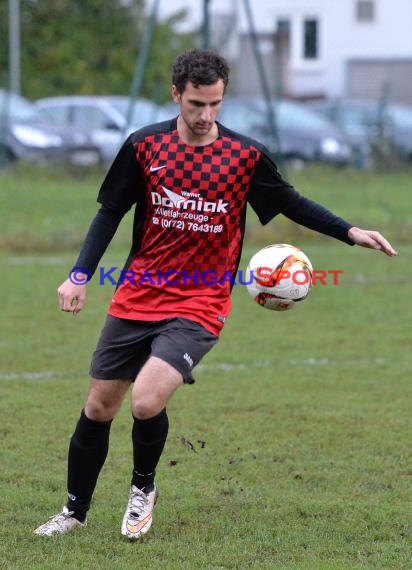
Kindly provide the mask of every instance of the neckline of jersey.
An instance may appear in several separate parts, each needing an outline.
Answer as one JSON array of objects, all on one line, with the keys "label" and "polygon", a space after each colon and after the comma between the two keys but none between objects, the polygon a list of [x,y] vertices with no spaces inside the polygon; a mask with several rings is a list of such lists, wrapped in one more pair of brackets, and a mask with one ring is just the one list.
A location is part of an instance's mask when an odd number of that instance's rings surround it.
[{"label": "neckline of jersey", "polygon": [[189,149],[200,150],[208,148],[212,148],[219,139],[221,139],[222,135],[221,130],[221,125],[217,120],[216,123],[218,130],[218,135],[214,140],[207,144],[203,145],[191,145],[187,143],[181,138],[177,128],[177,121],[178,117],[177,116],[174,120],[174,129],[178,137],[180,143],[184,145]]}]

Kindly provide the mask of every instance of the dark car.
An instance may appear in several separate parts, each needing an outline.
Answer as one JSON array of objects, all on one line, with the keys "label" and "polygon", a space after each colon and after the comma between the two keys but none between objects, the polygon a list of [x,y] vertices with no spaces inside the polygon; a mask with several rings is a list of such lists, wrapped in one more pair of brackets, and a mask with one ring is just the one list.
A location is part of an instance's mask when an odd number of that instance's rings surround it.
[{"label": "dark car", "polygon": [[408,161],[412,163],[412,107],[405,105],[390,103],[374,100],[333,99],[335,100],[320,100],[309,103],[310,108],[331,120],[344,131],[360,153],[361,159],[373,165],[373,150],[381,148],[381,152],[388,151],[397,153]]},{"label": "dark car", "polygon": [[78,129],[65,128],[39,117],[34,105],[26,99],[20,96],[0,89],[0,155],[2,164],[20,160],[24,160],[41,164],[62,163],[78,166],[92,166],[100,163],[100,156],[98,150],[86,133]]},{"label": "dark car", "polygon": [[281,100],[273,101],[271,111],[274,123],[271,125],[267,103],[260,99],[256,101],[245,99],[227,97],[224,101],[220,117],[223,123],[229,126],[233,124],[238,129],[243,128],[240,121],[251,121],[246,117],[251,114],[252,105],[260,110],[264,120],[256,128],[256,133],[252,130],[249,135],[258,139],[263,137],[263,141],[275,155],[280,155],[285,162],[292,168],[300,168],[307,163],[325,163],[333,165],[349,165],[352,160],[352,148],[344,134],[329,121],[312,112],[299,103],[288,100]]},{"label": "dark car", "polygon": [[[272,102],[273,130],[271,127],[267,105],[262,99],[249,97],[226,95],[217,120],[230,129],[258,140],[266,145],[275,158],[280,159],[293,169],[301,169],[306,163],[325,163],[335,165],[347,165],[352,163],[352,148],[344,134],[328,120],[307,109],[303,105],[290,101],[284,100]],[[169,116],[179,113],[176,105],[167,105]]]}]

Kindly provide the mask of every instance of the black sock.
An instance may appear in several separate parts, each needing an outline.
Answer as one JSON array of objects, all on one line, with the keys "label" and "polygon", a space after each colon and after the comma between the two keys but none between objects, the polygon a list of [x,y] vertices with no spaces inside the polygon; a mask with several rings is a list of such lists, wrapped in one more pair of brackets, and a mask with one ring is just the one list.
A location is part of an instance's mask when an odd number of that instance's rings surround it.
[{"label": "black sock", "polygon": [[157,416],[148,419],[142,420],[135,418],[132,431],[133,452],[134,466],[132,476],[132,485],[149,492],[153,489],[155,473],[156,468],[162,453],[167,437],[169,424],[166,409],[163,409]]},{"label": "black sock", "polygon": [[67,485],[68,495],[67,509],[74,512],[73,516],[81,522],[85,520],[87,511],[88,511],[99,474],[104,464],[108,452],[111,421],[100,422],[88,419],[83,410],[69,444]]}]

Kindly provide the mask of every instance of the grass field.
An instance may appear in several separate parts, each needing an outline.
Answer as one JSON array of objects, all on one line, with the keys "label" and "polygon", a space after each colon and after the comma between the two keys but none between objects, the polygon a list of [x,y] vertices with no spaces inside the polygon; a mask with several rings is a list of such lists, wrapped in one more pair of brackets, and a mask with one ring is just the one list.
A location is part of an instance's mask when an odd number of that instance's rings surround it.
[{"label": "grass field", "polygon": [[[232,313],[217,347],[198,365],[195,386],[181,389],[168,406],[171,428],[157,477],[160,494],[152,532],[136,545],[120,537],[120,523],[126,503],[131,468],[130,411],[126,403],[113,425],[110,452],[97,487],[87,530],[47,540],[32,535],[32,529],[61,508],[65,499],[65,471],[67,444],[84,400],[89,362],[113,288],[90,283],[86,310],[76,318],[57,311],[55,290],[68,272],[95,208],[95,195],[102,174],[96,173],[84,178],[70,178],[56,172],[20,171],[0,174],[0,208],[3,214],[0,241],[3,295],[0,378],[1,446],[1,520],[0,569],[40,569],[237,569],[314,570],[379,569],[408,570],[412,567],[411,364],[412,319],[410,181],[409,172],[383,175],[312,169],[296,176],[296,185],[305,192],[357,224],[380,227],[401,253],[397,259],[316,236],[281,219],[262,231],[251,217],[242,267],[260,243],[293,240],[311,259],[316,269],[343,269],[338,285],[315,286],[304,306],[282,315],[258,308],[241,287],[234,288]],[[127,219],[101,264],[121,266],[126,254],[131,219]]]}]

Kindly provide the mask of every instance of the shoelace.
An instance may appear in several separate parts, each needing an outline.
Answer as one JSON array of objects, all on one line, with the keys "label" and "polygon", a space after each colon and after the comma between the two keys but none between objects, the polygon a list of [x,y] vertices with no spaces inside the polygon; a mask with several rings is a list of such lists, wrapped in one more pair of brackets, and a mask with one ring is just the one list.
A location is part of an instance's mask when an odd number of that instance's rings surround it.
[{"label": "shoelace", "polygon": [[57,525],[60,529],[62,525],[69,517],[70,519],[73,512],[71,511],[65,511],[53,516],[45,523],[44,528],[47,529],[54,525]]},{"label": "shoelace", "polygon": [[144,510],[148,503],[148,499],[145,493],[141,490],[137,490],[133,492],[132,491],[129,502],[129,507],[130,511],[129,516],[133,518],[138,519],[140,515],[144,512]]}]

